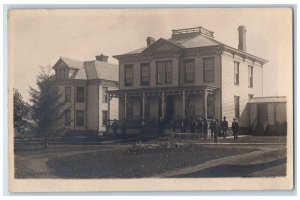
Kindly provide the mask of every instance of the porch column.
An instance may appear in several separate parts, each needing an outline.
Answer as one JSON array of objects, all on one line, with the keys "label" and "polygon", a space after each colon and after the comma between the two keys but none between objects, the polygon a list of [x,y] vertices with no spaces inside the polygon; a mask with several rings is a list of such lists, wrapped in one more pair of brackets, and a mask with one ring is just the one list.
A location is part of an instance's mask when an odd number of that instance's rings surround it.
[{"label": "porch column", "polygon": [[124,100],[124,119],[128,118],[127,117],[127,94],[125,91]]},{"label": "porch column", "polygon": [[145,92],[143,92],[142,99],[142,118],[144,121],[145,117]]},{"label": "porch column", "polygon": [[109,93],[108,95],[108,99],[107,103],[108,107],[107,112],[107,117],[108,121],[107,121],[109,125],[110,121],[110,103],[111,97]]},{"label": "porch column", "polygon": [[162,102],[161,100],[162,106],[161,104],[162,112],[162,119],[166,118],[165,117],[165,98],[164,91],[162,91]]},{"label": "porch column", "polygon": [[206,90],[205,88],[204,95],[204,116],[207,120],[207,95],[208,95]]},{"label": "porch column", "polygon": [[183,115],[182,115],[184,120],[185,116],[185,90],[183,90],[183,97],[182,95],[183,98],[182,103],[183,101],[182,105],[182,109]]}]

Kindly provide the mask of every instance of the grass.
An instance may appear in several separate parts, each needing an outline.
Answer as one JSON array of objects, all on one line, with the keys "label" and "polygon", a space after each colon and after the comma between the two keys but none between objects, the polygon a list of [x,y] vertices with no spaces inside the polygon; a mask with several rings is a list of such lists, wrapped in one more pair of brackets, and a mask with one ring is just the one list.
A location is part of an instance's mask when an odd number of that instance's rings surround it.
[{"label": "grass", "polygon": [[156,151],[137,153],[132,152],[127,149],[120,149],[107,152],[103,151],[99,152],[87,153],[51,159],[48,161],[48,165],[56,176],[62,178],[134,178],[149,177],[166,171],[197,164],[203,163],[209,160],[220,158],[231,155],[237,155],[239,154],[253,151],[254,149],[212,148],[197,146],[191,146],[193,147],[179,148],[175,148],[168,150],[164,149],[164,150],[159,149]]}]

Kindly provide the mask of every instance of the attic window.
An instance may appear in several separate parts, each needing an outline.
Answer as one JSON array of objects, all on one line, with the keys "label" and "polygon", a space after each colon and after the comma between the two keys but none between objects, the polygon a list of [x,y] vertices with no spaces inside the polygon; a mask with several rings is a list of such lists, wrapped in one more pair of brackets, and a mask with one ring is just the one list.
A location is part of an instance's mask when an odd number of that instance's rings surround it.
[{"label": "attic window", "polygon": [[68,79],[69,77],[69,69],[67,68],[59,68],[55,70],[56,78],[59,79]]}]

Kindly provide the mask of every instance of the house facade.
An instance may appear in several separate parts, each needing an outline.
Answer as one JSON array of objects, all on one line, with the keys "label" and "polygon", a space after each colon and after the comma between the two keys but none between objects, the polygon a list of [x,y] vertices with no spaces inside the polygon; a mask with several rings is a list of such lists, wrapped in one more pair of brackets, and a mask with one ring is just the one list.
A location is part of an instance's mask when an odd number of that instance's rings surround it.
[{"label": "house facade", "polygon": [[[96,56],[96,60],[88,61],[80,61],[63,57],[60,58],[53,67],[55,71],[55,79],[54,83],[59,89],[61,95],[60,98],[60,102],[64,102],[64,122],[61,123],[66,129],[76,131],[85,131],[90,130],[98,132],[105,132],[106,128],[106,123],[108,116],[107,106],[108,102],[108,97],[106,93],[107,90],[114,90],[118,88],[118,66],[111,64],[107,64],[108,56],[102,55]],[[114,106],[110,111],[111,117],[118,118],[118,99],[114,99],[109,103]]]},{"label": "house facade", "polygon": [[135,120],[156,120],[161,119],[172,120],[179,120],[197,117],[203,117],[208,119],[215,118],[222,120],[223,116],[226,116],[230,124],[233,118],[237,118],[241,127],[248,127],[252,123],[249,114],[249,110],[247,104],[249,100],[254,97],[259,97],[263,95],[263,67],[268,61],[247,52],[246,41],[246,27],[241,25],[238,29],[239,37],[238,36],[239,43],[238,48],[234,48],[216,40],[213,32],[202,27],[173,30],[171,39],[165,39],[161,38],[156,41],[151,37],[147,37],[145,47],[120,55],[113,56],[119,60],[119,90],[109,91],[109,99],[119,98],[119,109],[120,119]]}]

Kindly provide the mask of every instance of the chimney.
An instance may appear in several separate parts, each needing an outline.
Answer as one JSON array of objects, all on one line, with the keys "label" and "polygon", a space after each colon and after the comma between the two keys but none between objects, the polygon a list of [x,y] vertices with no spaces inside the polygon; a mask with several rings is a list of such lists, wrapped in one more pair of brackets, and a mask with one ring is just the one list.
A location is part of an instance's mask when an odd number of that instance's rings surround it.
[{"label": "chimney", "polygon": [[97,55],[95,56],[97,61],[107,62],[106,63],[108,62],[108,57],[110,57],[102,54],[101,55]]},{"label": "chimney", "polygon": [[152,37],[147,37],[146,42],[147,40],[147,46],[148,46],[152,45],[155,41],[156,40]]},{"label": "chimney", "polygon": [[242,51],[247,52],[246,41],[246,32],[247,30],[245,26],[239,26],[238,28],[239,36],[239,40],[238,49]]}]

